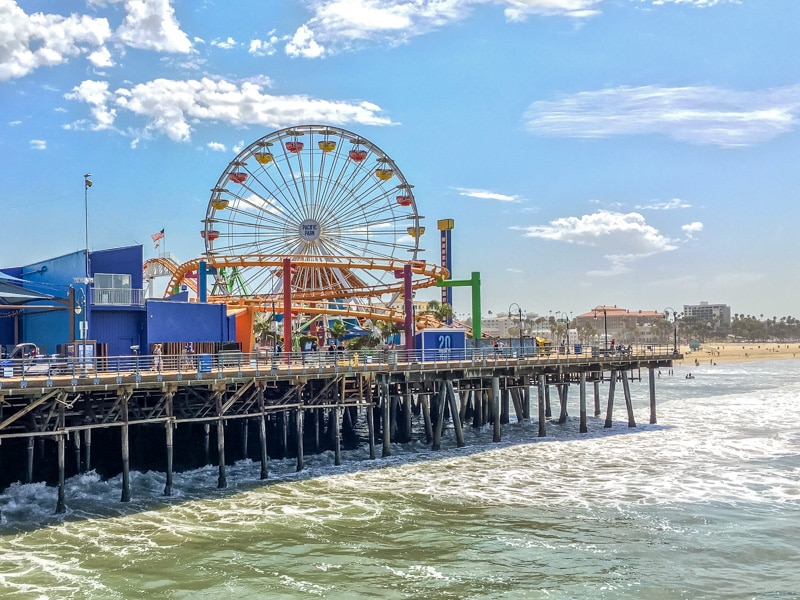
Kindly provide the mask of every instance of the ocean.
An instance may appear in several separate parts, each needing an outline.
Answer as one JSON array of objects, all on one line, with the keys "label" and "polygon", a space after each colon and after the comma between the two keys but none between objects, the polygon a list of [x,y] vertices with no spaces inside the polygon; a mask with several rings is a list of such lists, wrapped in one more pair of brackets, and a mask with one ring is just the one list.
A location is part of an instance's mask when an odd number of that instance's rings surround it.
[{"label": "ocean", "polygon": [[[603,429],[604,417],[589,417],[589,434],[579,434],[577,385],[571,389],[568,424],[548,423],[548,437],[538,438],[536,421],[505,425],[502,443],[492,443],[491,425],[479,431],[465,426],[467,448],[456,449],[451,426],[438,453],[421,444],[393,445],[393,456],[369,461],[367,448],[344,453],[342,466],[335,467],[332,453],[306,457],[306,470],[296,474],[294,460],[271,460],[269,481],[259,481],[259,463],[245,460],[228,467],[228,489],[217,491],[215,466],[175,474],[175,496],[163,498],[164,473],[132,472],[132,502],[120,503],[120,479],[102,480],[93,472],[67,480],[67,515],[54,515],[57,489],[40,484],[15,484],[0,494],[0,596],[18,599],[417,598],[431,599],[606,598],[686,599],[709,598],[800,598],[800,360],[675,368],[673,377],[664,368],[656,383],[659,424],[650,426],[647,372],[631,388],[638,427],[629,428],[619,385],[612,429]],[[608,384],[601,385],[603,411]]]}]

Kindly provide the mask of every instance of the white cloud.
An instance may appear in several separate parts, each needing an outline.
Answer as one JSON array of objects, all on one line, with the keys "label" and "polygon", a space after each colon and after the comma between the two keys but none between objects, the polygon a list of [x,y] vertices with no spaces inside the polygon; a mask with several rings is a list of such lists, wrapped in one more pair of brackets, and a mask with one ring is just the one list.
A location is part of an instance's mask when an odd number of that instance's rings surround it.
[{"label": "white cloud", "polygon": [[224,144],[216,142],[210,142],[206,144],[207,148],[213,151],[218,151],[222,152],[226,151],[226,147]]},{"label": "white cloud", "polygon": [[417,0],[413,2],[406,0],[309,0],[313,16],[298,28],[287,44],[286,51],[288,55],[309,58],[316,58],[368,43],[397,45],[451,23],[468,17],[475,6],[485,4],[505,6],[505,16],[508,21],[521,21],[531,15],[579,17],[588,17],[597,14],[595,7],[600,5],[603,0]]},{"label": "white cloud", "polygon": [[505,202],[519,202],[519,196],[502,194],[481,189],[462,188],[458,187],[456,189],[462,197],[463,196],[480,199],[495,200]]},{"label": "white cloud", "polygon": [[199,80],[177,80],[159,79],[109,92],[107,82],[84,81],[64,98],[85,102],[92,106],[92,115],[96,121],[95,129],[108,129],[121,111],[144,118],[147,122],[145,131],[163,134],[174,141],[187,141],[191,138],[192,124],[207,122],[224,122],[239,126],[256,125],[276,128],[299,122],[323,122],[335,125],[354,123],[369,125],[390,125],[393,121],[380,115],[380,107],[368,102],[349,102],[319,99],[301,95],[281,96],[264,93],[262,80],[246,81],[239,84],[221,79],[204,78]]},{"label": "white cloud", "polygon": [[694,239],[694,235],[703,231],[703,223],[697,221],[684,225],[681,227],[688,239]]},{"label": "white cloud", "polygon": [[511,229],[525,232],[523,236],[598,248],[612,265],[610,270],[589,272],[592,275],[613,275],[620,274],[629,270],[628,264],[634,260],[677,249],[676,243],[665,236],[652,226],[647,224],[643,216],[637,213],[621,213],[601,210],[592,214],[575,217],[566,217],[553,220],[548,225],[523,227],[514,225]]},{"label": "white cloud", "polygon": [[[112,94],[108,90],[108,82],[85,80],[71,92],[63,96],[69,100],[77,100],[85,102],[91,106],[91,114],[94,119],[94,124],[89,127],[95,130],[104,130],[112,127],[116,117],[116,110],[107,106],[112,98]],[[82,128],[85,123],[79,122],[67,127],[68,128]]]},{"label": "white cloud", "polygon": [[111,56],[110,51],[104,46],[89,54],[87,58],[95,67],[100,68],[113,67],[115,63]]},{"label": "white cloud", "polygon": [[541,135],[586,138],[600,138],[618,135],[665,135],[680,141],[726,147],[740,147],[766,141],[796,128],[800,114],[800,85],[781,88],[741,92],[712,87],[689,87],[671,88],[651,86],[637,87],[620,87],[579,93],[552,101],[539,101],[532,103],[525,115],[526,126],[534,134]]},{"label": "white cloud", "polygon": [[39,13],[27,14],[12,0],[0,0],[0,80],[4,80],[23,77],[40,67],[62,64],[71,58],[101,47],[112,36],[107,19],[73,15],[66,17],[60,15]]},{"label": "white cloud", "polygon": [[692,207],[692,205],[682,200],[676,198],[667,201],[655,202],[645,205],[640,205],[634,206],[638,210],[666,210],[687,209]]},{"label": "white cloud", "polygon": [[276,45],[279,41],[279,38],[270,32],[270,37],[266,40],[255,39],[250,41],[248,49],[248,52],[256,56],[265,56],[274,54]]},{"label": "white cloud", "polygon": [[237,44],[235,40],[231,37],[226,38],[228,39],[222,40],[216,39],[211,41],[210,45],[222,49],[233,49]]},{"label": "white cloud", "polygon": [[45,140],[44,140],[32,139],[34,140],[30,140],[30,145],[31,149],[36,150],[45,150],[47,149],[47,145]]},{"label": "white cloud", "polygon": [[161,52],[188,53],[192,50],[192,45],[187,35],[181,29],[169,0],[125,0],[124,3],[127,13],[122,25],[115,31],[115,37],[130,47]]}]

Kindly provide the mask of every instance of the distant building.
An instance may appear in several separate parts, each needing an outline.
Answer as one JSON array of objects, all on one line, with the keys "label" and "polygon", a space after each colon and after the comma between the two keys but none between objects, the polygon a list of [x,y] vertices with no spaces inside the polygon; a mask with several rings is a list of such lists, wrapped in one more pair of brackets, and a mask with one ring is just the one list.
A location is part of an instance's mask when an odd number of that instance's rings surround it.
[{"label": "distant building", "polygon": [[683,317],[695,318],[710,323],[713,329],[728,328],[731,323],[731,310],[729,306],[724,304],[711,304],[702,300],[699,304],[683,306]]},{"label": "distant building", "polygon": [[[657,337],[654,324],[665,321],[666,317],[665,313],[661,311],[633,310],[623,308],[616,306],[599,306],[585,313],[575,316],[574,324],[578,332],[593,331],[597,342],[601,343],[605,330],[607,331],[608,341],[615,339],[620,343],[655,343]],[[593,340],[580,340],[587,343]]]}]

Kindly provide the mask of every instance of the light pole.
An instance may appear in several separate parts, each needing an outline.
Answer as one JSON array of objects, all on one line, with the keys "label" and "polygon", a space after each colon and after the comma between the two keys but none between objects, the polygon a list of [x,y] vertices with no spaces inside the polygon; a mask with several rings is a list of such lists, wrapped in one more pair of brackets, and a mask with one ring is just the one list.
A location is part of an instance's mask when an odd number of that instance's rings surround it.
[{"label": "light pole", "polygon": [[677,312],[674,308],[668,307],[664,309],[665,317],[669,319],[670,313],[672,310],[673,333],[673,355],[678,355],[677,344]]},{"label": "light pole", "polygon": [[555,314],[556,323],[559,319],[559,315],[561,315],[563,319],[566,323],[565,341],[566,347],[566,354],[570,354],[570,350],[569,331],[570,320],[569,316],[566,312],[562,311],[557,311]]},{"label": "light pole", "polygon": [[608,340],[607,317],[607,310],[605,306],[599,307],[599,306],[594,309],[594,318],[597,319],[597,313],[600,309],[603,313],[604,333],[604,350],[608,350]]},{"label": "light pole", "polygon": [[520,306],[516,303],[512,303],[509,307],[508,313],[510,318],[512,307],[516,306],[518,315],[519,331],[519,356],[523,355],[522,354],[523,348],[523,339],[522,316],[522,310]]},{"label": "light pole", "polygon": [[84,202],[85,224],[85,277],[89,278],[90,274],[89,253],[89,238],[88,215],[88,189],[92,186],[91,173],[84,173]]}]

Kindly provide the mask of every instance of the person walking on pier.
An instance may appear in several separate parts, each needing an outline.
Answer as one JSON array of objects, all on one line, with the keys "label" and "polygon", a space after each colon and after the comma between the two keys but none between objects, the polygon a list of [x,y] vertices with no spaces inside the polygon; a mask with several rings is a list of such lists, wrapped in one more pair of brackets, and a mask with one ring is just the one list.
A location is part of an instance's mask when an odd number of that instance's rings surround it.
[{"label": "person walking on pier", "polygon": [[153,363],[152,370],[161,373],[163,368],[162,349],[162,343],[158,343],[154,345],[153,352]]}]

